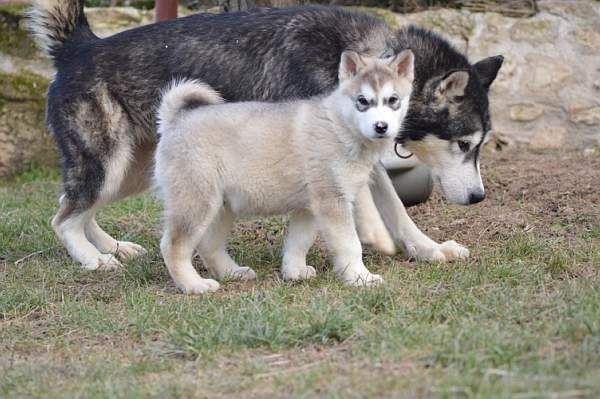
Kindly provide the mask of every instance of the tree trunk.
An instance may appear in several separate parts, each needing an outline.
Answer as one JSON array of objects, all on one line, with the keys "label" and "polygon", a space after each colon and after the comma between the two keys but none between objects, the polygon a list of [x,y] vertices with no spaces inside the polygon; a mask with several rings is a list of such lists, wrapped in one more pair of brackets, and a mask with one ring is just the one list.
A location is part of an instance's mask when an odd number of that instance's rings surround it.
[{"label": "tree trunk", "polygon": [[177,17],[177,0],[157,0],[155,6],[155,17],[157,22],[170,19],[173,19]]},{"label": "tree trunk", "polygon": [[229,12],[244,11],[254,7],[256,7],[256,3],[252,0],[219,0],[219,5],[221,9],[221,12]]}]

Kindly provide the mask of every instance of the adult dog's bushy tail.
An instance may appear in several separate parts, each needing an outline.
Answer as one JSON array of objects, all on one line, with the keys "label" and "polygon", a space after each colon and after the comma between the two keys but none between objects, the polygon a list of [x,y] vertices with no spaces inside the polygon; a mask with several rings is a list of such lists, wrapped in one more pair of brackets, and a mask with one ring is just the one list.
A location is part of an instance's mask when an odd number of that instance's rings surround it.
[{"label": "adult dog's bushy tail", "polygon": [[34,0],[27,14],[28,18],[28,27],[40,47],[46,54],[52,58],[56,58],[67,42],[77,42],[98,39],[91,31],[87,20],[84,13],[84,0]]},{"label": "adult dog's bushy tail", "polygon": [[194,109],[201,106],[223,103],[224,102],[220,94],[207,84],[194,80],[185,80],[181,81],[175,81],[164,90],[161,102],[158,111],[159,133],[163,134],[163,132],[171,126],[179,114],[186,111]]}]

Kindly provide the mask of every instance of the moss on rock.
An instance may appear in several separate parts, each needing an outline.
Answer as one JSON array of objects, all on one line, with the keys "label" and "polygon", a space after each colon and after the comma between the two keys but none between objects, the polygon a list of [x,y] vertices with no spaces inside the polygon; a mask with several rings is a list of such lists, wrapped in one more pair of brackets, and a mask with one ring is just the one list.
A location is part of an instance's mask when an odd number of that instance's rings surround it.
[{"label": "moss on rock", "polygon": [[408,16],[408,19],[421,26],[441,32],[447,35],[459,37],[466,40],[472,36],[475,28],[475,23],[470,13],[455,10],[445,9],[441,9],[441,10],[421,12]]},{"label": "moss on rock", "polygon": [[42,107],[45,101],[45,97],[49,82],[45,78],[27,71],[24,71],[19,74],[12,74],[0,73],[0,105],[5,102],[16,101],[29,101],[39,103]]},{"label": "moss on rock", "polygon": [[28,72],[23,72],[19,74],[10,74],[0,73],[0,176],[6,176],[24,170],[33,166],[47,166],[56,165],[57,157],[55,147],[50,136],[46,131],[45,124],[45,95],[49,82],[44,78]]},{"label": "moss on rock", "polygon": [[25,59],[30,59],[38,56],[38,51],[34,42],[29,36],[25,28],[23,28],[25,7],[21,5],[0,5],[0,52],[13,56]]},{"label": "moss on rock", "polygon": [[546,19],[537,19],[533,20],[529,19],[524,19],[516,21],[511,30],[511,39],[517,41],[541,43],[548,42],[554,42],[558,37],[558,21]]}]

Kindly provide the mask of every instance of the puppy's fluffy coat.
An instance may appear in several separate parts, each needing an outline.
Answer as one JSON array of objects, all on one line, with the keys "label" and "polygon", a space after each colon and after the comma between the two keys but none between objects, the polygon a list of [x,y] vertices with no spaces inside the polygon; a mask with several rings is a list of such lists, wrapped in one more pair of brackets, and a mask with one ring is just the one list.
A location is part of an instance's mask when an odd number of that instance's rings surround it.
[{"label": "puppy's fluffy coat", "polygon": [[362,250],[353,219],[353,202],[367,189],[370,173],[398,132],[407,109],[413,78],[413,53],[407,50],[394,57],[385,59],[365,58],[351,51],[342,53],[339,70],[339,87],[326,97],[278,104],[253,102],[212,105],[222,102],[218,94],[206,85],[192,81],[177,83],[165,93],[158,113],[160,140],[156,154],[155,180],[165,204],[165,229],[161,244],[161,251],[170,273],[179,288],[186,293],[197,294],[217,289],[219,285],[215,280],[201,278],[190,262],[196,248],[211,275],[218,279],[228,276],[246,279],[256,278],[251,268],[238,266],[226,251],[226,238],[237,215],[266,215],[291,213],[281,272],[285,280],[305,279],[315,276],[315,269],[306,264],[306,255],[319,231],[333,256],[334,270],[344,282],[354,285],[369,285],[382,281],[381,277],[369,272],[362,262]]}]

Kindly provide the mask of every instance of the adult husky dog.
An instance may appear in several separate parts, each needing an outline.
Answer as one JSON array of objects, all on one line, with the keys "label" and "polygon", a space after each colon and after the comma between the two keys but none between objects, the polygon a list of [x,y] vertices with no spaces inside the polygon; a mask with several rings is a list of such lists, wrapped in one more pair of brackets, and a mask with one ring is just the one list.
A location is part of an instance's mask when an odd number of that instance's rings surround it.
[{"label": "adult husky dog", "polygon": [[216,105],[221,99],[211,88],[196,82],[179,83],[165,93],[158,112],[160,140],[156,152],[156,184],[163,198],[165,211],[165,231],[160,245],[166,265],[177,286],[186,293],[200,294],[220,287],[215,280],[201,278],[190,261],[196,248],[214,278],[230,276],[245,279],[256,278],[253,269],[238,266],[226,251],[226,240],[236,215],[250,216],[292,213],[281,271],[284,280],[295,280],[315,277],[316,269],[306,264],[306,257],[318,230],[333,254],[333,269],[345,283],[352,285],[372,285],[382,281],[381,276],[370,273],[363,263],[361,246],[354,223],[353,205],[360,191],[367,189],[371,171],[392,144],[407,110],[413,77],[413,54],[409,49],[396,56],[384,59],[365,58],[352,51],[344,51],[341,56],[338,87],[328,96],[282,103],[245,102]]},{"label": "adult husky dog", "polygon": [[[30,13],[30,26],[40,45],[54,61],[57,72],[48,92],[47,124],[61,151],[64,188],[58,211],[52,222],[53,228],[71,256],[88,269],[113,268],[120,264],[113,254],[126,258],[144,251],[139,245],[115,240],[100,228],[95,220],[95,213],[108,203],[147,189],[151,178],[151,165],[157,140],[155,116],[161,89],[175,78],[199,79],[217,90],[226,101],[263,100],[269,101],[308,97],[332,91],[337,83],[338,61],[343,50],[349,50],[372,56],[390,56],[410,47],[415,55],[415,80],[405,124],[397,139],[433,168],[433,173],[449,201],[464,204],[483,200],[484,192],[479,173],[479,149],[490,127],[488,108],[488,90],[502,63],[502,56],[487,58],[473,65],[439,36],[418,28],[410,28],[392,32],[382,20],[367,14],[330,7],[306,7],[214,15],[201,14],[141,27],[101,39],[92,34],[83,11],[83,0],[36,0]],[[453,242],[436,243],[423,234],[408,216],[383,168],[377,166],[373,172],[372,192],[376,205],[395,243],[401,246],[409,257],[444,261],[468,255],[467,249]],[[365,216],[373,212],[363,206],[359,197],[356,208],[368,210],[357,217],[359,232],[364,241],[373,239],[377,247],[385,249]]]}]

